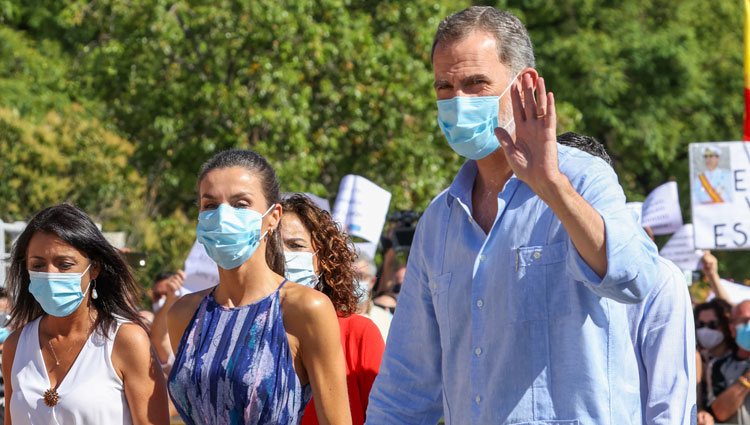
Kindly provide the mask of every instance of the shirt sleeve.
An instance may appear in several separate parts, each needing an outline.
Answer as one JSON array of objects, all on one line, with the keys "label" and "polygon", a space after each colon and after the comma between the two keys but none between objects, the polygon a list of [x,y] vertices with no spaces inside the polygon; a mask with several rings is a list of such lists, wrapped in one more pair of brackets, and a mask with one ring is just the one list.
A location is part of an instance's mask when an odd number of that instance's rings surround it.
[{"label": "shirt sleeve", "polygon": [[625,205],[625,197],[614,170],[602,161],[598,160],[587,168],[586,175],[572,182],[581,195],[603,218],[605,229],[605,242],[607,261],[607,271],[604,277],[599,277],[584,260],[569,237],[567,269],[571,278],[584,284],[597,295],[625,303],[636,303],[642,301],[653,286],[658,273],[658,252],[654,244],[637,222],[633,214]]},{"label": "shirt sleeve", "polygon": [[417,227],[397,308],[391,326],[379,374],[376,379],[370,396],[366,424],[371,425],[435,425],[441,416],[442,408],[441,350],[437,322],[425,266],[424,252],[425,246],[424,234],[426,215],[424,215]]},{"label": "shirt sleeve", "polygon": [[657,425],[691,425],[692,413],[696,408],[696,378],[695,341],[692,308],[687,288],[679,270],[670,268],[670,272],[666,274],[667,281],[649,297],[648,307],[644,309],[639,340],[648,382],[648,393],[645,409],[645,423]]}]

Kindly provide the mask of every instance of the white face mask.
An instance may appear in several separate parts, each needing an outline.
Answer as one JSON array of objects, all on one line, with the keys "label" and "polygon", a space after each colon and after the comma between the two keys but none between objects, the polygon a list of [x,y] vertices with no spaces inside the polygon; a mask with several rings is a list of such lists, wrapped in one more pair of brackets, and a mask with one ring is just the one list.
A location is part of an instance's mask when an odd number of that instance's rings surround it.
[{"label": "white face mask", "polygon": [[289,280],[314,289],[317,284],[319,279],[314,270],[313,256],[316,254],[309,252],[304,252],[284,251],[286,266],[286,270],[285,277]]},{"label": "white face mask", "polygon": [[362,304],[368,300],[370,296],[369,280],[359,279],[355,281],[356,290],[358,297],[358,304]]},{"label": "white face mask", "polygon": [[723,342],[724,336],[722,332],[717,330],[711,329],[707,327],[703,327],[696,330],[697,339],[700,345],[704,348],[710,350],[714,348]]}]

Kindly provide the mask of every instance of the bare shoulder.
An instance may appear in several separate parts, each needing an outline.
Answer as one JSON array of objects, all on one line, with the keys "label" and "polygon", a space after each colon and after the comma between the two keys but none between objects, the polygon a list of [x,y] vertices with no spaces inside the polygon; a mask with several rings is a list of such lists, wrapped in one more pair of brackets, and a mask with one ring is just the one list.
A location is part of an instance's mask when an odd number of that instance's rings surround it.
[{"label": "bare shoulder", "polygon": [[290,315],[293,317],[299,317],[303,320],[310,320],[321,314],[325,315],[329,313],[335,315],[335,311],[333,305],[328,297],[320,291],[293,283],[285,285],[281,292],[282,307],[285,315]]},{"label": "bare shoulder", "polygon": [[168,320],[171,322],[183,322],[187,323],[192,317],[204,297],[209,294],[213,288],[210,288],[205,290],[185,295],[178,299],[168,312]]},{"label": "bare shoulder", "polygon": [[123,323],[120,327],[115,337],[114,350],[116,354],[128,358],[132,358],[132,356],[138,356],[144,354],[150,355],[150,339],[145,329],[134,323]]}]

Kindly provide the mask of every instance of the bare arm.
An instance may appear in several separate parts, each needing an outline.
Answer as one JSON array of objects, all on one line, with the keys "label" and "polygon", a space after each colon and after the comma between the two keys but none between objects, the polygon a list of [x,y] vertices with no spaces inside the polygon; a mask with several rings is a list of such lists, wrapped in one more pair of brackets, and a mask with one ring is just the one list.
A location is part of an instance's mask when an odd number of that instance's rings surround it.
[{"label": "bare arm", "polygon": [[347,391],[345,361],[340,339],[340,332],[336,313],[330,301],[324,294],[307,289],[302,296],[295,296],[296,300],[287,302],[287,314],[285,314],[285,325],[289,331],[299,339],[302,361],[312,388],[318,420],[321,425],[348,425],[352,423]]},{"label": "bare arm", "polygon": [[[721,422],[727,420],[739,410],[748,394],[750,394],[750,388],[747,388],[741,384],[738,380],[718,395],[715,400],[711,405],[712,410],[716,419]],[[748,378],[748,372],[744,372],[743,377]]]},{"label": "bare arm", "polygon": [[703,257],[703,271],[710,286],[716,297],[725,301],[731,305],[733,305],[727,292],[720,281],[720,277],[718,273],[718,261],[715,256],[712,255],[710,251],[706,250]]},{"label": "bare arm", "polygon": [[117,334],[112,355],[113,365],[123,380],[126,398],[134,424],[168,424],[169,420],[167,390],[164,376],[155,357],[152,353],[150,341],[145,330],[134,324],[122,324]]},{"label": "bare arm", "polygon": [[170,309],[179,298],[176,293],[182,286],[184,282],[184,274],[181,270],[167,280],[164,295],[166,299],[162,308],[155,314],[151,329],[151,341],[161,364],[167,364],[170,358],[173,358],[174,353],[169,339],[167,317]]}]

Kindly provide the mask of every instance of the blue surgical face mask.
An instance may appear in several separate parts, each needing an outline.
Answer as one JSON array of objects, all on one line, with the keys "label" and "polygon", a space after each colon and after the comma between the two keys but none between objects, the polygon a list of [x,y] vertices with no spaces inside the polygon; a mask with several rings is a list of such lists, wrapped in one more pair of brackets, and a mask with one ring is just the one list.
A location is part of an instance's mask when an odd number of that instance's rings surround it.
[{"label": "blue surgical face mask", "polygon": [[10,335],[11,331],[9,328],[5,327],[1,327],[0,330],[0,344],[4,343],[4,342],[7,338]]},{"label": "blue surgical face mask", "polygon": [[315,272],[314,269],[313,259],[314,253],[308,252],[303,252],[285,251],[286,270],[285,277],[289,280],[308,287],[313,288],[317,285],[319,278]]},{"label": "blue surgical face mask", "polygon": [[746,351],[750,351],[750,323],[745,323],[736,327],[736,335],[735,340],[739,347]]},{"label": "blue surgical face mask", "polygon": [[199,214],[198,223],[196,231],[197,240],[204,246],[208,255],[220,267],[227,270],[237,268],[248,260],[254,253],[267,232],[261,235],[263,218],[274,208],[274,204],[263,214],[251,209],[238,209],[222,203],[214,210],[204,211]]},{"label": "blue surgical face mask", "polygon": [[[494,131],[499,125],[498,115],[500,99],[505,95],[516,80],[518,73],[499,96],[457,96],[453,98],[437,101],[438,113],[438,123],[452,149],[460,155],[468,159],[477,160],[484,158],[493,152],[500,146]],[[514,121],[512,116],[502,127],[509,133],[514,132]]]},{"label": "blue surgical face mask", "polygon": [[29,291],[39,303],[44,311],[50,315],[58,317],[64,317],[69,315],[75,311],[80,305],[90,285],[90,280],[84,292],[81,289],[81,280],[91,266],[90,264],[83,273],[53,273],[29,271],[30,280]]}]

